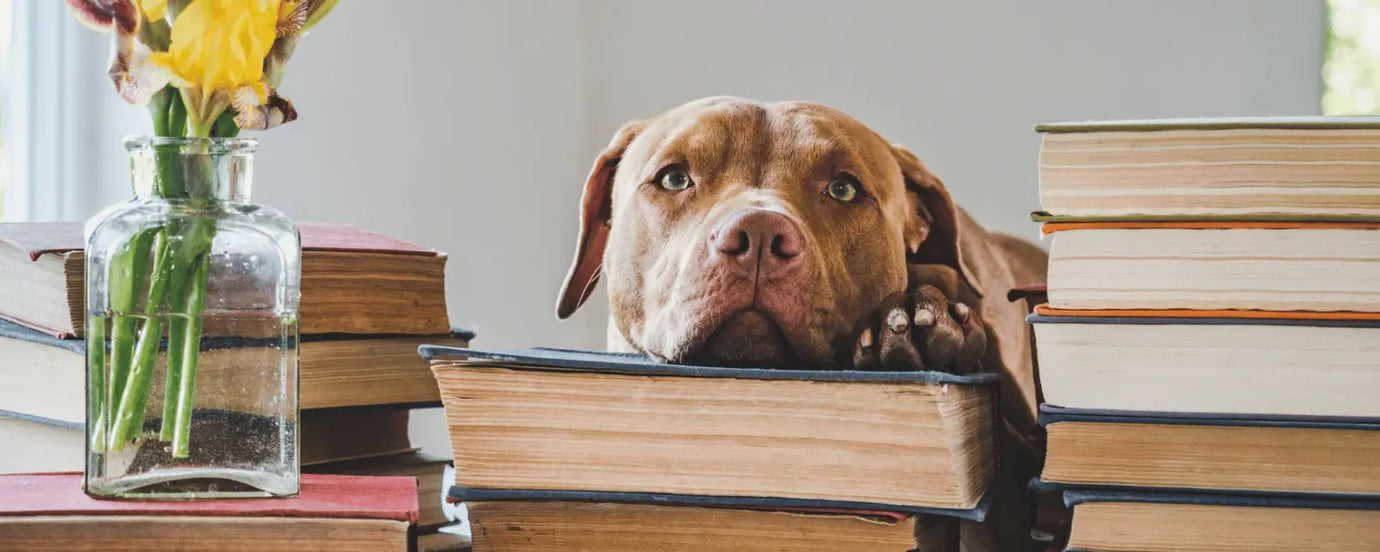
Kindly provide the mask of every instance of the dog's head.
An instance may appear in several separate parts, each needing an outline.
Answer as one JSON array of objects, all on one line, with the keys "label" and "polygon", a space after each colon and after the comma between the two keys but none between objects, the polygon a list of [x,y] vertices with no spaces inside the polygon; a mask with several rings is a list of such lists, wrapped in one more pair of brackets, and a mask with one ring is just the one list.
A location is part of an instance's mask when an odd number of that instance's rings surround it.
[{"label": "dog's head", "polygon": [[611,313],[629,344],[663,361],[762,366],[835,367],[844,364],[854,351],[850,337],[856,321],[890,294],[906,288],[907,260],[949,264],[975,289],[972,272],[963,266],[958,246],[958,214],[943,185],[912,153],[890,143],[845,113],[821,105],[797,102],[763,104],[734,97],[697,100],[648,120],[625,125],[595,162],[584,191],[577,251],[558,304],[558,317],[567,318],[587,299],[601,275],[608,281]]}]

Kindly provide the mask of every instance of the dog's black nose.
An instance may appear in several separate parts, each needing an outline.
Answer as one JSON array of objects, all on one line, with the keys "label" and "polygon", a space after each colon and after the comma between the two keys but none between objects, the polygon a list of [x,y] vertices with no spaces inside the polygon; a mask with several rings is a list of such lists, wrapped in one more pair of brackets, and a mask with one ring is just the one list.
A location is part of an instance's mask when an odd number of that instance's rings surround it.
[{"label": "dog's black nose", "polygon": [[711,235],[712,252],[719,260],[728,261],[745,271],[762,276],[770,276],[796,265],[805,248],[804,238],[799,225],[786,215],[774,211],[753,208],[736,211],[725,218]]}]

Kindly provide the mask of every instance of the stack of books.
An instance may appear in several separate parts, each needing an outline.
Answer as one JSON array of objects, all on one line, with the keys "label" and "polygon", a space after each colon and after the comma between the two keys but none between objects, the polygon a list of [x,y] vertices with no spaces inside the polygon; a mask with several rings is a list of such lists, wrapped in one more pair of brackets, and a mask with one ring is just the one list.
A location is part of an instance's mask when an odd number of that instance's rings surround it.
[{"label": "stack of books", "polygon": [[[416,356],[417,347],[425,342],[465,346],[474,335],[450,329],[445,300],[445,254],[345,225],[302,225],[302,280],[299,325],[300,459],[307,473],[405,475],[419,478],[423,531],[446,522],[440,511],[440,479],[449,459],[420,454],[408,438],[409,409],[439,406],[440,395],[427,363]],[[61,223],[0,224],[0,362],[0,442],[24,444],[0,449],[0,473],[78,471],[84,468],[85,375],[83,234],[81,224]],[[233,352],[210,349],[202,356],[201,373],[232,364],[218,359]]]},{"label": "stack of books", "polygon": [[410,551],[418,518],[417,497],[412,480],[400,477],[303,476],[298,498],[265,500],[209,500],[148,502],[96,500],[83,494],[81,473],[0,475],[0,548],[12,552],[43,552],[57,550],[145,551],[150,550],[267,551],[331,550],[336,551]]},{"label": "stack of books", "polygon": [[996,374],[960,376],[930,372],[865,372],[724,368],[658,364],[638,355],[547,349],[499,352],[432,346],[423,348],[440,386],[455,457],[455,484],[448,498],[467,505],[475,552],[540,550],[667,551],[861,551],[956,550],[956,519],[983,520],[997,469]]},{"label": "stack of books", "polygon": [[1051,236],[1048,301],[1033,314],[1048,452],[1038,486],[1062,490],[1073,513],[1069,549],[1093,551],[1230,550],[1380,550],[1380,340],[1380,119],[1267,119],[1155,121],[1045,125],[1040,174],[1043,230]]}]

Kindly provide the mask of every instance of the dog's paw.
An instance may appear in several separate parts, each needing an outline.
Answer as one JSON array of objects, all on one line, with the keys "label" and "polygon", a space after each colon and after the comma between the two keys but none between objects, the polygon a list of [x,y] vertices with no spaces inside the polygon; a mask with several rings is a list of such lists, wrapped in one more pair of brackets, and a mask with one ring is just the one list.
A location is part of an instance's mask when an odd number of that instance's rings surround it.
[{"label": "dog's paw", "polygon": [[978,371],[986,346],[986,333],[978,313],[968,305],[949,301],[940,290],[925,284],[913,292],[892,294],[875,310],[862,318],[855,329],[854,368],[864,370],[932,370],[953,373],[969,373]]}]

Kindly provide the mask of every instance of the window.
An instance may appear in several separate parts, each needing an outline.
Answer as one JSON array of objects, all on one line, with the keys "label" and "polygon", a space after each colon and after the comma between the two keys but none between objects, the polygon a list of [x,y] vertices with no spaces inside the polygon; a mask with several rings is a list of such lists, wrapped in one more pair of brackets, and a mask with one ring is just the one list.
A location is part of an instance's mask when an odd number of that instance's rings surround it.
[{"label": "window", "polygon": [[119,183],[127,180],[127,167],[118,145],[123,134],[137,133],[141,126],[124,126],[124,118],[141,116],[141,110],[124,104],[111,92],[106,73],[110,36],[85,29],[67,12],[66,2],[55,0],[0,0],[0,12],[5,28],[0,41],[8,51],[0,77],[0,123],[3,127],[3,175],[0,179],[3,197],[2,221],[84,220],[124,189]]},{"label": "window", "polygon": [[1327,28],[1328,35],[1323,72],[1324,91],[1322,99],[1322,114],[1327,115],[1369,115],[1380,114],[1380,0],[1329,0],[1327,4],[1328,21]]},{"label": "window", "polygon": [[[11,30],[11,0],[0,0],[0,91],[7,91],[11,75],[9,69],[9,40],[12,35]],[[0,135],[0,221],[7,220],[5,205],[6,193],[9,183],[9,170],[7,162],[8,157],[5,150],[5,136]],[[11,115],[5,104],[0,100],[0,128],[4,128],[6,119]],[[9,96],[3,92],[0,92],[4,96]]]}]

